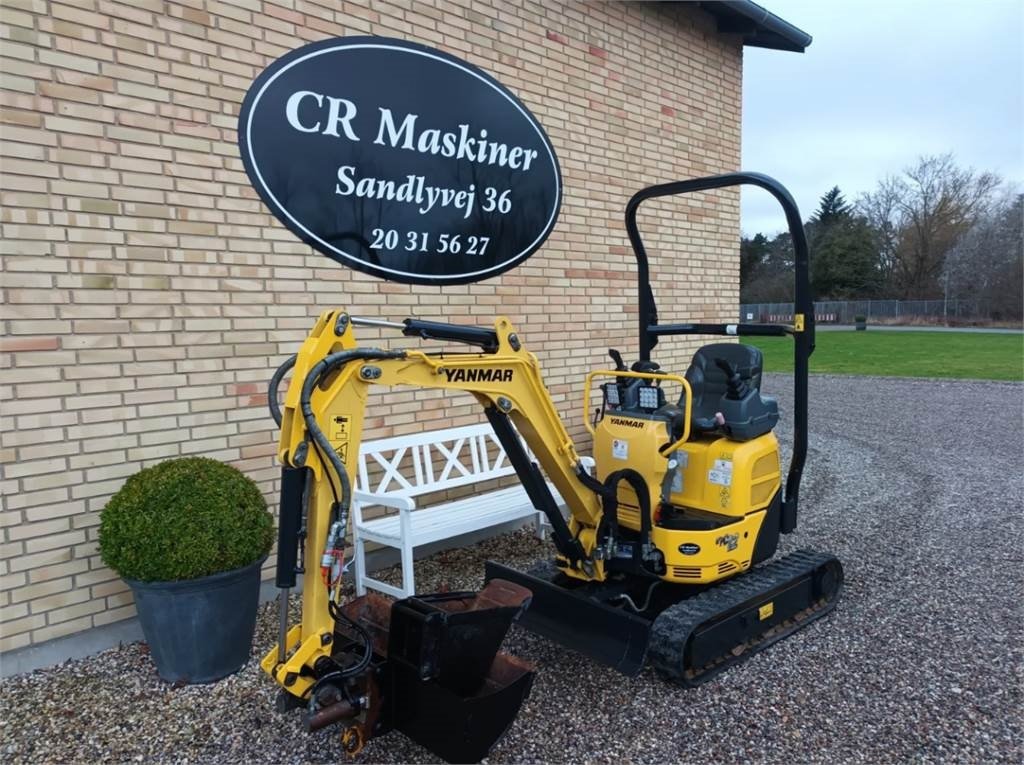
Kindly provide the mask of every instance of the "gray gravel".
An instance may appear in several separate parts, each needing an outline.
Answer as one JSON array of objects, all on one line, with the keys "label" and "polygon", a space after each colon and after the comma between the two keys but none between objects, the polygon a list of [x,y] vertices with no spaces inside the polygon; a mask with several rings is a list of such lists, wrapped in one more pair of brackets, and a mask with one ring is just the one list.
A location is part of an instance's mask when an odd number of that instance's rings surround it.
[{"label": "gray gravel", "polygon": [[[804,484],[800,530],[783,541],[783,552],[804,546],[832,551],[845,563],[848,585],[835,613],[693,692],[668,685],[650,671],[628,679],[523,631],[513,631],[507,648],[540,666],[534,690],[513,728],[492,752],[491,762],[967,762],[1024,761],[1022,706],[1022,551],[1024,547],[1022,449],[1023,386],[1013,384],[817,376],[812,381],[812,450]],[[0,686],[0,757],[5,763],[96,761],[296,763],[345,761],[334,733],[304,734],[297,716],[273,713],[274,687],[252,662],[238,675],[211,686],[174,688],[160,681],[140,643],[2,682]],[[524,565],[549,553],[549,548],[522,531],[416,564],[421,588],[478,586],[487,557]],[[370,742],[359,762],[427,762],[432,756],[397,733]],[[262,610],[254,657],[273,644],[274,607]],[[772,376],[765,386],[788,409],[789,377]]]}]

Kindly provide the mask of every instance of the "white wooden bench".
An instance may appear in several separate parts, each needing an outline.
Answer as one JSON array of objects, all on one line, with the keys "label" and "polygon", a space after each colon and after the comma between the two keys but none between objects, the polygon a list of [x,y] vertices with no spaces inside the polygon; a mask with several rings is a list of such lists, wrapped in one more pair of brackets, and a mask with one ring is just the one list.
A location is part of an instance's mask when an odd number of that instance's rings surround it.
[{"label": "white wooden bench", "polygon": [[[364,442],[360,448],[357,483],[353,505],[353,534],[356,590],[360,596],[369,588],[400,598],[415,594],[413,552],[416,547],[515,521],[533,520],[541,537],[547,520],[533,505],[521,483],[418,509],[413,498],[514,475],[514,470],[489,423],[485,423]],[[399,549],[403,585],[399,588],[367,576],[365,546],[369,541]],[[370,519],[363,516],[366,509],[374,506],[396,509],[398,513]],[[560,507],[565,505],[554,487],[549,484]]]}]

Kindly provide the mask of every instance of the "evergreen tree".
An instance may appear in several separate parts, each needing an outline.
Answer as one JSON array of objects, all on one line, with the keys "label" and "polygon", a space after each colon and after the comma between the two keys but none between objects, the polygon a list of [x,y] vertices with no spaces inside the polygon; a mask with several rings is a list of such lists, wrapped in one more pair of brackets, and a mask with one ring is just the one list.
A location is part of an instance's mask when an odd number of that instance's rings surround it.
[{"label": "evergreen tree", "polygon": [[793,255],[791,239],[788,233],[782,233],[771,239],[760,233],[751,238],[741,240],[741,303],[770,302],[784,302],[793,300]]},{"label": "evergreen tree", "polygon": [[825,226],[819,226],[811,256],[811,276],[812,286],[816,299],[852,299],[876,296],[881,286],[881,272],[879,268],[877,250],[871,228],[864,218],[848,215]]},{"label": "evergreen tree", "polygon": [[742,238],[740,252],[740,284],[749,284],[756,275],[759,269],[767,260],[769,244],[769,240],[762,233],[758,233],[752,238]]},{"label": "evergreen tree", "polygon": [[855,215],[837,185],[821,196],[818,208],[805,226],[811,250],[811,280],[816,299],[847,299],[872,296],[879,287],[878,255],[872,230],[865,219]]},{"label": "evergreen tree", "polygon": [[811,216],[810,223],[825,227],[849,218],[851,214],[850,208],[837,185],[821,196],[818,210]]}]

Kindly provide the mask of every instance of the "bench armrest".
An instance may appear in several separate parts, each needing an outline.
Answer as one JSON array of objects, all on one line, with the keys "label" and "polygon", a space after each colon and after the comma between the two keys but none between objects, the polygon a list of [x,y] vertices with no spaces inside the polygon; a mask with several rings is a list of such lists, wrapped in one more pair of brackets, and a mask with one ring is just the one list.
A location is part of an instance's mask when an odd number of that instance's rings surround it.
[{"label": "bench armrest", "polygon": [[399,510],[400,523],[402,539],[411,539],[411,521],[410,512],[415,509],[415,502],[409,498],[382,493],[376,494],[356,489],[353,493],[352,511],[355,527],[362,526],[362,507],[378,505]]},{"label": "bench armrest", "polygon": [[357,504],[368,506],[378,505],[400,510],[410,511],[416,508],[415,502],[412,499],[384,493],[376,494],[360,490],[356,490],[352,493]]}]

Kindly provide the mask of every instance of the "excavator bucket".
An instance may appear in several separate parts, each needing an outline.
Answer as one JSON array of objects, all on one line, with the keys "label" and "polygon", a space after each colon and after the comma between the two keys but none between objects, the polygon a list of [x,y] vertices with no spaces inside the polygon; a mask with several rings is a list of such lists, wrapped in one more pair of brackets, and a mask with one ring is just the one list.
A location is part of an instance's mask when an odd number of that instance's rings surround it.
[{"label": "excavator bucket", "polygon": [[382,658],[384,706],[381,731],[396,729],[448,762],[476,762],[484,758],[515,719],[532,686],[535,671],[533,665],[498,651],[510,626],[530,604],[531,592],[519,585],[495,579],[481,591],[420,595],[394,602],[372,594],[354,600],[344,609],[373,635],[375,652]]}]

